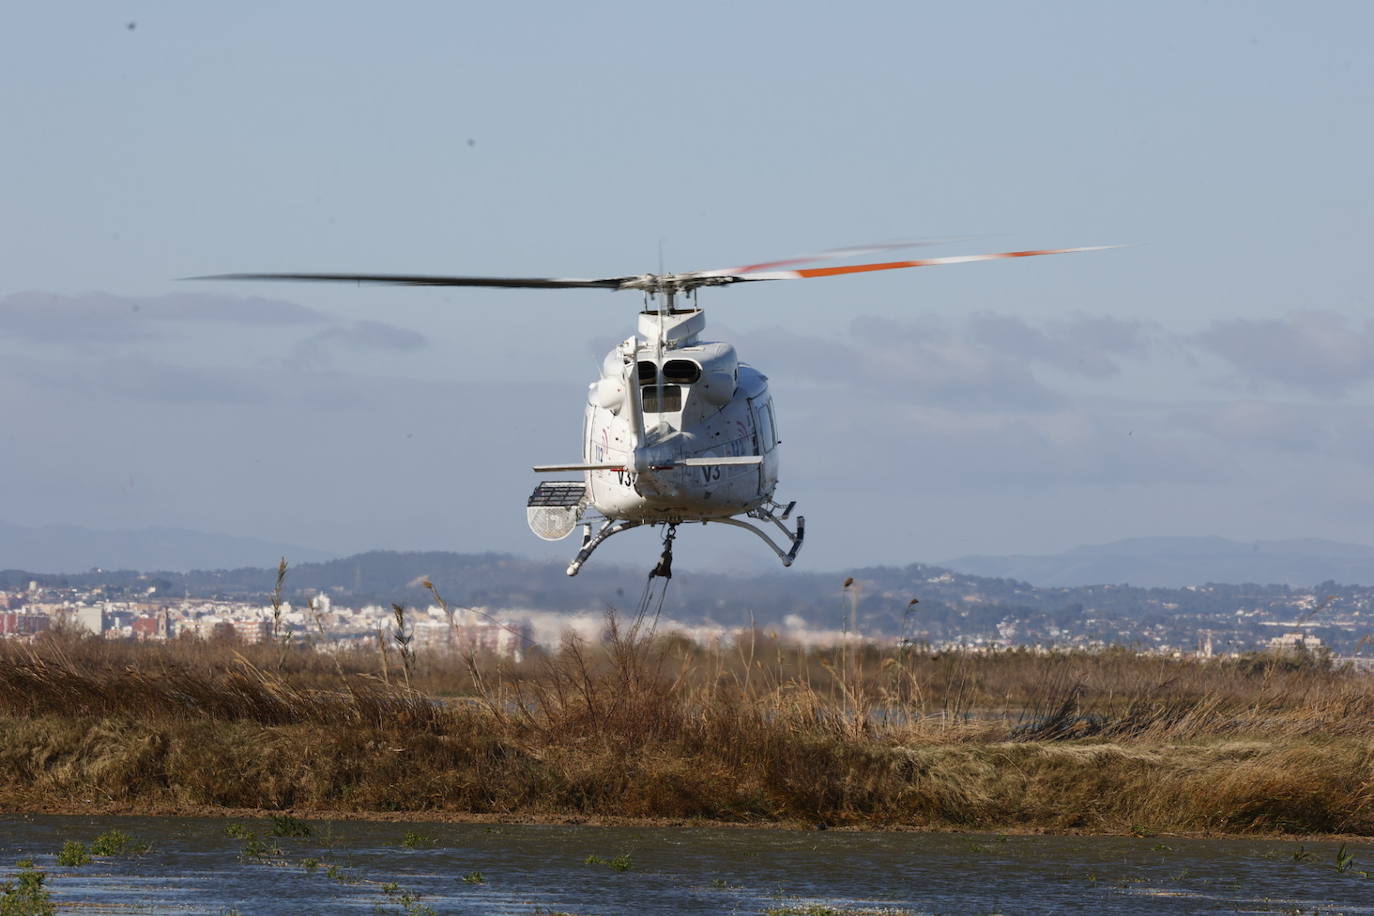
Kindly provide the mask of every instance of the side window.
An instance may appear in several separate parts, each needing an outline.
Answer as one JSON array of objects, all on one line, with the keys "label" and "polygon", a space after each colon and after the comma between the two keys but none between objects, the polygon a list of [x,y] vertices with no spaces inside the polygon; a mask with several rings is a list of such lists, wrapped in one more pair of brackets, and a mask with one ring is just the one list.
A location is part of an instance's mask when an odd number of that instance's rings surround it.
[{"label": "side window", "polygon": [[776,445],[776,438],[771,401],[760,404],[755,404],[760,446],[763,452],[771,451]]}]

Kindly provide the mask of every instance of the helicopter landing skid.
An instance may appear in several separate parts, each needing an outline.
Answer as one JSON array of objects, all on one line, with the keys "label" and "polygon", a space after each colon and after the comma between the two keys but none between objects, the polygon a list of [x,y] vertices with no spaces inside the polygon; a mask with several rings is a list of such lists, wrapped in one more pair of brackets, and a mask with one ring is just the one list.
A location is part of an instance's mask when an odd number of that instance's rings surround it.
[{"label": "helicopter landing skid", "polygon": [[567,568],[566,573],[569,577],[577,575],[583,565],[597,547],[611,536],[641,525],[641,521],[607,519],[593,536],[590,524],[584,526],[584,536],[582,546],[575,558]]},{"label": "helicopter landing skid", "polygon": [[[750,531],[763,540],[775,553],[786,568],[791,566],[803,543],[805,532],[804,516],[797,516],[795,532],[783,523],[796,503],[792,503],[780,518],[769,508],[759,508],[748,513],[749,517],[773,523],[787,539],[789,549],[783,550],[765,530],[749,522],[734,518],[702,519],[703,524],[727,524]],[[645,524],[642,520],[606,519],[593,535],[592,524],[584,524],[584,535],[581,549],[567,568],[566,573],[569,577],[576,575],[595,550],[605,541],[614,535]],[[671,576],[671,546],[676,524],[670,522],[670,531],[665,542],[664,557],[651,575],[661,575],[666,578]]]},{"label": "helicopter landing skid", "polygon": [[795,532],[789,529],[783,522],[790,514],[795,502],[788,506],[780,519],[771,509],[759,508],[748,513],[749,517],[773,523],[789,541],[789,549],[785,550],[777,544],[767,532],[756,525],[734,518],[711,519],[709,523],[727,524],[750,531],[762,539],[775,553],[786,568],[791,566],[803,543],[805,532],[804,516],[797,515]]}]

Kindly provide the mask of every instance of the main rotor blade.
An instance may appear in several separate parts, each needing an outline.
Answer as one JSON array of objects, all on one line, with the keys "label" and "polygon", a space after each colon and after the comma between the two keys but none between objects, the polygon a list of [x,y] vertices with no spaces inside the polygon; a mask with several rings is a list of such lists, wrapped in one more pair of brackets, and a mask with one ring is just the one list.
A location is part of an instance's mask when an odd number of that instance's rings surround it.
[{"label": "main rotor blade", "polygon": [[1103,250],[1124,247],[1119,245],[1104,245],[1054,249],[1018,251],[888,262],[820,268],[760,272],[747,275],[735,275],[730,278],[733,282],[743,282],[824,277],[846,274],[971,262]]},{"label": "main rotor blade", "polygon": [[308,273],[238,273],[184,278],[194,280],[221,280],[339,282],[362,284],[443,287],[555,288],[588,288],[619,289],[635,277],[591,279],[563,278],[527,278],[469,277],[392,274]]},{"label": "main rotor blade", "polygon": [[885,251],[891,251],[971,240],[972,235],[946,238],[851,246],[783,259],[730,268],[691,272],[691,276],[715,277],[734,276],[817,261],[854,257]]}]

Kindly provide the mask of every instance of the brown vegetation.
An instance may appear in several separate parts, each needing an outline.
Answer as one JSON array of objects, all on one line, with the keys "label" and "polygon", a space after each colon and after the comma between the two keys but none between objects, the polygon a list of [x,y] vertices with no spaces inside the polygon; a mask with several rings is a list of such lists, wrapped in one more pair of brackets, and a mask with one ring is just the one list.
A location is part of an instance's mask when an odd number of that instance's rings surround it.
[{"label": "brown vegetation", "polygon": [[279,645],[240,647],[189,640],[144,646],[59,635],[30,644],[0,643],[0,802],[10,808],[245,808],[539,817],[646,817],[935,828],[1182,832],[1374,833],[1374,679],[1307,659],[1172,660],[1129,653],[928,653],[905,649],[808,650],[746,632],[729,648],[704,648],[673,636],[647,639],[621,633],[610,620],[604,643],[567,642],[556,652],[532,651],[522,663],[419,653],[386,682],[377,653],[328,654]]}]

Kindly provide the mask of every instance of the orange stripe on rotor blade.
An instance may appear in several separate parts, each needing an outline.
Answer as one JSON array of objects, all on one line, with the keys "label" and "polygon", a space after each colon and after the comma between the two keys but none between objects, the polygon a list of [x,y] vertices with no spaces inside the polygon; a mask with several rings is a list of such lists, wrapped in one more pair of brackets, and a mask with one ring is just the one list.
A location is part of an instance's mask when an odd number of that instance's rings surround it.
[{"label": "orange stripe on rotor blade", "polygon": [[795,271],[798,275],[805,278],[820,277],[854,273],[921,266],[931,263],[939,263],[926,261],[901,261],[825,268],[802,269]]},{"label": "orange stripe on rotor blade", "polygon": [[1049,249],[1045,250],[1027,250],[977,255],[970,255],[856,265],[826,268],[801,269],[794,272],[800,277],[811,278],[854,273],[907,268],[1000,259],[1047,255],[1073,252],[1085,249]]}]

